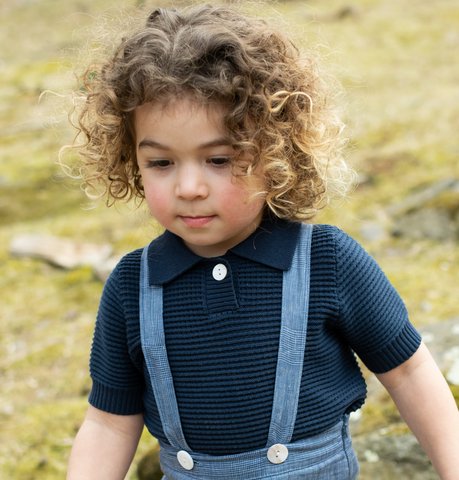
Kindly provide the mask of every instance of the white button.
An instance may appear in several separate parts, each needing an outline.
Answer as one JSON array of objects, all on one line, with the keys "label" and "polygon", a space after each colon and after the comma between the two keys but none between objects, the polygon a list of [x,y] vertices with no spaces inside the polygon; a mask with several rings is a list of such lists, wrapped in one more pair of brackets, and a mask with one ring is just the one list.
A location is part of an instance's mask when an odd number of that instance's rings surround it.
[{"label": "white button", "polygon": [[281,444],[276,444],[269,448],[267,455],[269,461],[274,464],[278,464],[282,463],[287,459],[288,455],[288,451],[287,447]]},{"label": "white button", "polygon": [[218,281],[220,281],[224,279],[226,277],[227,273],[227,269],[225,265],[223,264],[217,264],[213,269],[212,274],[214,279]]},{"label": "white button", "polygon": [[194,465],[194,462],[191,456],[185,451],[182,450],[177,453],[177,458],[180,464],[184,469],[189,470],[193,469]]}]

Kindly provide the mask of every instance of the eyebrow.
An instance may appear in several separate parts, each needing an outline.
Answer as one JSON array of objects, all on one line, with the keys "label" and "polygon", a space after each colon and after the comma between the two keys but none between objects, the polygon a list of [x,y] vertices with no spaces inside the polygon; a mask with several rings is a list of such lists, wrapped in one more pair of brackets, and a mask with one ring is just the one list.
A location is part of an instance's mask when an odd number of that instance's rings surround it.
[{"label": "eyebrow", "polygon": [[[197,150],[218,146],[226,146],[231,145],[232,142],[226,137],[221,137],[209,142],[204,143],[197,146]],[[146,148],[155,148],[167,151],[173,150],[170,146],[163,145],[153,140],[149,139],[144,139],[139,143],[138,147],[139,149]]]}]

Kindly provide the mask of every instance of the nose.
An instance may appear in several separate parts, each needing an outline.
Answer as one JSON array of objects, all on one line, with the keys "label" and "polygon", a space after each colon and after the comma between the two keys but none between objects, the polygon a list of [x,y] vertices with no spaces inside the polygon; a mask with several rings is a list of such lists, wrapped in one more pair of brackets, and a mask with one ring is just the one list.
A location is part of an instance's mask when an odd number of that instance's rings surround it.
[{"label": "nose", "polygon": [[203,170],[199,164],[188,164],[181,167],[178,171],[175,192],[177,197],[186,200],[193,200],[199,198],[206,198],[209,193],[209,188],[205,172]]}]

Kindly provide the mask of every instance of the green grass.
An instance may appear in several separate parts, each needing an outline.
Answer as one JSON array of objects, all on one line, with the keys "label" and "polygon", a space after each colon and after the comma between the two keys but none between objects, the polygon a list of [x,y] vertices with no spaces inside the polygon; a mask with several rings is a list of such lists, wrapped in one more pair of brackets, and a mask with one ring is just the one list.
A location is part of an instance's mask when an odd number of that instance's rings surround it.
[{"label": "green grass", "polygon": [[[68,59],[61,56],[61,48],[80,46],[83,37],[77,33],[108,7],[137,4],[120,0],[47,0],[36,2],[5,0],[1,4],[0,62],[0,332],[0,478],[7,480],[52,480],[64,477],[71,444],[84,417],[90,385],[87,365],[98,302],[103,286],[87,267],[68,272],[34,260],[10,258],[7,247],[14,235],[27,233],[59,235],[97,243],[110,242],[118,255],[143,246],[160,231],[143,207],[137,210],[133,205],[108,209],[102,203],[93,209],[75,182],[59,180],[60,170],[51,159],[70,134],[58,123],[55,130],[40,128],[39,112],[48,113],[46,102],[37,110],[39,93],[56,85],[58,75],[68,69]],[[345,201],[322,213],[317,221],[334,223],[362,241],[361,228],[364,222],[377,221],[390,228],[387,208],[422,186],[446,176],[459,177],[459,92],[457,88],[458,66],[454,59],[459,46],[459,4],[454,0],[427,2],[404,0],[355,0],[353,14],[340,20],[338,15],[349,3],[341,0],[313,1],[306,5],[302,2],[279,2],[274,6],[288,22],[291,33],[305,43],[314,43],[327,57],[329,66],[340,78],[347,90],[349,134],[353,139],[348,161],[372,178],[372,184],[359,187]],[[404,298],[413,323],[420,325],[456,317],[459,250],[457,242],[410,241],[388,237],[379,242],[364,243]],[[398,423],[400,419],[387,397],[365,407],[362,431],[386,427],[388,421]],[[449,192],[430,204],[454,212],[459,211],[459,194]],[[136,459],[153,446],[155,441],[144,432]],[[270,3],[252,8],[272,17]],[[135,478],[133,465],[129,478]],[[457,387],[452,387],[457,400]]]}]

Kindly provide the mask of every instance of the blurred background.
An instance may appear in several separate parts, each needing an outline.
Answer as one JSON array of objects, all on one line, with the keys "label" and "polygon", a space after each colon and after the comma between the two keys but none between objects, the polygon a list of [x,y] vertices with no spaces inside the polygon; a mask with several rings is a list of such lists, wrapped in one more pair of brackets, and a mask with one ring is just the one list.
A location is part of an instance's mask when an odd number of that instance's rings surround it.
[{"label": "blurred background", "polygon": [[[52,123],[37,102],[41,93],[58,85],[60,76],[71,66],[61,50],[78,48],[84,40],[83,32],[100,14],[110,14],[116,6],[137,4],[136,0],[0,0],[0,466],[0,480],[64,479],[70,448],[85,413],[90,385],[88,361],[93,329],[104,278],[118,257],[149,242],[159,231],[144,209],[130,205],[108,208],[102,203],[93,209],[77,184],[63,179],[56,162],[56,151],[72,137],[61,122]],[[455,0],[312,0],[307,3],[296,1],[267,2],[256,8],[270,17],[275,11],[287,20],[293,36],[322,50],[328,64],[346,89],[350,145],[348,159],[358,171],[360,182],[348,199],[323,211],[316,222],[335,224],[353,236],[374,256],[404,299],[411,319],[424,335],[455,395],[459,400],[459,267],[459,63],[459,3]],[[390,401],[367,373],[370,387],[369,399],[361,414],[355,417],[353,429],[356,437],[404,435],[408,432]],[[360,478],[377,478],[378,464],[391,461],[374,448],[365,448],[361,460],[369,465]],[[155,447],[155,441],[145,432],[128,478],[137,479],[136,464],[145,453]],[[54,256],[61,248],[67,252],[64,259]]]}]

